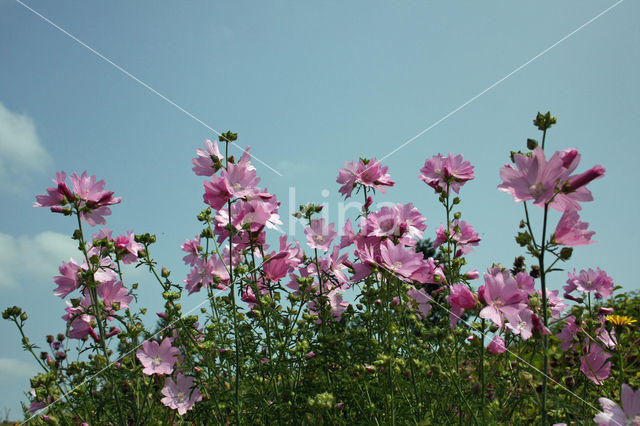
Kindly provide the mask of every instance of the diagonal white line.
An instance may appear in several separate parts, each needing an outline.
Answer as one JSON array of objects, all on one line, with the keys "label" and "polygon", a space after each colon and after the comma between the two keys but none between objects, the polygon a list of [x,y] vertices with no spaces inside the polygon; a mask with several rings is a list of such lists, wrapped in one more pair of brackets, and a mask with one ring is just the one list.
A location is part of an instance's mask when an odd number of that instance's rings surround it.
[{"label": "diagonal white line", "polygon": [[587,26],[623,2],[625,0],[620,0],[604,10],[571,32],[536,55],[477,94],[417,134],[403,143],[399,146],[378,160],[381,161],[389,157],[409,144],[467,106],[527,66]]},{"label": "diagonal white line", "polygon": [[[100,58],[114,67],[118,70],[144,87],[180,111],[206,128],[214,132],[216,135],[221,136],[221,133],[178,104],[149,85],[116,63],[70,33],[20,0],[14,0],[19,4],[33,13],[57,29],[79,44],[87,49]],[[253,154],[251,157],[281,177],[284,175],[273,168]],[[231,144],[242,151],[245,150],[233,141]]]}]

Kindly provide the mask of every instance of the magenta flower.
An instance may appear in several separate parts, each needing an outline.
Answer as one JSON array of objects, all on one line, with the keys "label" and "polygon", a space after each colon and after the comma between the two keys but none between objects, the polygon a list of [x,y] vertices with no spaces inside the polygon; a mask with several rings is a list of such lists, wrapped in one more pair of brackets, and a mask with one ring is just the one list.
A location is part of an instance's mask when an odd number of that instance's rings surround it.
[{"label": "magenta flower", "polygon": [[180,353],[179,349],[172,346],[170,338],[164,338],[160,345],[157,341],[149,341],[145,340],[142,345],[142,349],[137,349],[136,356],[144,367],[143,373],[150,376],[154,374],[167,375],[173,373],[173,367],[177,360],[176,356]]},{"label": "magenta flower", "polygon": [[[216,162],[220,165],[222,160],[224,159],[219,150],[217,141],[212,142],[209,140],[205,140],[205,150],[198,148],[196,150],[198,157],[191,160],[194,165],[193,170],[197,176],[213,176],[217,171],[215,164]],[[217,160],[214,164],[214,159],[215,157]]]},{"label": "magenta flower", "polygon": [[569,278],[566,285],[562,288],[565,290],[565,296],[575,290],[577,290],[582,293],[594,293],[597,299],[607,298],[612,295],[614,288],[613,280],[603,271],[598,268],[596,271],[590,269],[586,271],[582,270],[577,276],[575,273],[575,268],[573,274],[569,272]]},{"label": "magenta flower", "polygon": [[338,233],[334,231],[335,225],[332,223],[327,226],[325,223],[325,218],[322,219],[315,219],[311,220],[311,225],[304,230],[305,234],[307,238],[307,242],[310,248],[321,249],[319,250],[328,251],[331,243]]},{"label": "magenta flower", "polygon": [[562,216],[552,237],[552,242],[563,245],[570,246],[582,246],[595,243],[595,241],[591,241],[591,237],[595,234],[595,231],[587,231],[588,223],[579,221],[579,216],[576,210],[566,210]]},{"label": "magenta flower", "polygon": [[603,166],[597,165],[590,169],[578,175],[571,176],[564,185],[562,189],[564,193],[572,193],[585,186],[593,180],[598,179],[604,176],[605,170]]},{"label": "magenta flower", "polygon": [[603,410],[592,419],[601,426],[624,426],[629,425],[636,426],[640,426],[640,389],[634,392],[632,388],[627,384],[623,384],[621,390],[621,396],[622,408],[608,398],[598,398]]},{"label": "magenta flower", "polygon": [[72,258],[68,263],[63,261],[59,269],[61,276],[57,276],[53,278],[54,282],[59,285],[54,291],[54,295],[59,297],[64,298],[79,287],[78,274],[79,266]]},{"label": "magenta flower", "polygon": [[451,330],[454,330],[458,322],[461,318],[465,310],[474,308],[477,302],[475,296],[467,286],[463,283],[458,283],[450,286],[450,293],[446,298],[447,302],[451,305],[450,318],[450,324]]},{"label": "magenta flower", "polygon": [[598,344],[588,343],[585,348],[587,355],[581,357],[581,371],[593,382],[597,385],[601,385],[610,375],[611,364],[607,360],[612,356],[609,352],[604,352]]},{"label": "magenta flower", "polygon": [[496,335],[487,347],[488,351],[493,354],[499,354],[504,353],[507,349],[505,345],[505,342],[503,338],[497,335]]},{"label": "magenta flower", "polygon": [[179,372],[176,377],[176,383],[170,378],[165,379],[165,385],[161,392],[165,397],[161,399],[162,403],[169,408],[177,410],[179,415],[183,415],[195,405],[195,403],[202,400],[202,396],[200,393],[198,388],[193,386],[194,377],[186,377]]},{"label": "magenta flower", "polygon": [[500,271],[495,268],[488,274],[484,274],[485,284],[482,288],[482,296],[481,300],[487,305],[481,311],[479,315],[482,318],[489,319],[499,327],[503,326],[505,317],[511,322],[518,322],[519,314],[527,305],[523,302],[526,296],[518,287],[516,280],[510,275],[508,270]]},{"label": "magenta flower", "polygon": [[498,189],[511,194],[516,202],[530,200],[534,200],[534,204],[541,206],[548,202],[554,197],[557,183],[565,174],[566,170],[563,166],[563,162],[560,153],[555,153],[547,163],[544,152],[539,146],[533,152],[531,157],[521,154],[515,154],[514,158],[517,170],[510,165],[506,165],[501,169],[500,173],[503,183],[498,185]]},{"label": "magenta flower", "polygon": [[458,193],[462,185],[475,177],[473,169],[469,161],[463,161],[463,156],[450,154],[446,158],[439,154],[425,161],[425,165],[420,170],[420,179],[436,190],[439,188],[443,191],[453,190]]}]

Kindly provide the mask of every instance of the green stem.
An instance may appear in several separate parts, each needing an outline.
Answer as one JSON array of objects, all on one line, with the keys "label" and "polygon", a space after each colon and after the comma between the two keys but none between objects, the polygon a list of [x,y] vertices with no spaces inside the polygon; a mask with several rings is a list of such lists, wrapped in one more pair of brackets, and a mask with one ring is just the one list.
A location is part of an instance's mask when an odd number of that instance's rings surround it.
[{"label": "green stem", "polygon": [[486,424],[485,413],[486,398],[485,389],[485,380],[484,361],[485,349],[484,345],[485,339],[485,321],[484,317],[481,321],[481,331],[482,339],[481,337],[480,360],[480,370],[481,390],[480,388],[481,396],[481,413],[482,425]]},{"label": "green stem", "polygon": [[[542,299],[543,321],[545,328],[548,326],[547,304],[546,281],[546,273],[544,265],[544,256],[546,249],[546,232],[548,217],[548,210],[549,206],[546,202],[544,208],[543,227],[541,243],[541,248],[539,256],[539,266],[540,270]],[[543,371],[542,394],[542,402],[541,406],[542,424],[543,426],[547,426],[547,386],[549,370],[548,347],[548,335],[543,333]],[[543,137],[543,145],[544,143],[544,135]]]}]

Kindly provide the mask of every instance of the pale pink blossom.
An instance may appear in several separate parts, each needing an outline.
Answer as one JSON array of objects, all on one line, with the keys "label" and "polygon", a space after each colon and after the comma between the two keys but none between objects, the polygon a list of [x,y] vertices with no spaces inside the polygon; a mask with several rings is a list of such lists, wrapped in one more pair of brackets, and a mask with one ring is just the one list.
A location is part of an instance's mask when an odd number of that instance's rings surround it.
[{"label": "pale pink blossom", "polygon": [[577,339],[578,332],[582,329],[576,323],[576,318],[572,315],[565,318],[565,324],[562,330],[555,336],[561,341],[560,346],[563,351],[567,351],[571,349],[575,348],[578,343],[578,337]]},{"label": "pale pink blossom", "polygon": [[127,231],[126,235],[121,235],[117,237],[115,241],[116,249],[120,251],[122,258],[123,263],[130,264],[136,262],[138,258],[138,252],[144,248],[142,244],[135,242],[135,236],[132,231]]},{"label": "pale pink blossom", "polygon": [[585,294],[588,293],[593,293],[597,299],[607,298],[612,295],[614,288],[613,280],[603,271],[598,268],[595,271],[591,269],[587,270],[581,270],[580,274],[573,273],[569,273],[569,278],[566,285],[562,288],[565,290],[565,296],[575,290]]},{"label": "pale pink blossom", "polygon": [[621,390],[621,399],[622,409],[618,404],[607,398],[598,398],[603,411],[597,414],[593,419],[599,426],[640,426],[640,389],[634,392],[632,388],[627,384],[623,384]]},{"label": "pale pink blossom", "polygon": [[223,159],[224,159],[219,150],[217,141],[212,142],[209,140],[205,140],[205,150],[198,148],[196,150],[198,157],[191,160],[194,165],[193,170],[197,176],[213,176],[217,171],[215,166],[216,162],[220,166]]},{"label": "pale pink blossom", "polygon": [[579,221],[579,216],[576,210],[566,210],[562,216],[552,237],[552,242],[562,245],[571,246],[582,246],[595,243],[596,242],[591,240],[596,231],[587,231],[588,223]]},{"label": "pale pink blossom", "polygon": [[607,361],[612,356],[610,353],[603,351],[601,347],[597,344],[590,342],[586,344],[585,351],[588,353],[580,358],[581,362],[580,370],[593,382],[597,385],[603,384],[603,381],[610,377],[611,362]]},{"label": "pale pink blossom", "polygon": [[193,240],[187,240],[181,245],[181,249],[188,254],[182,258],[184,262],[187,265],[193,266],[198,258],[199,256],[199,252],[202,248],[200,246],[200,235],[196,235]]},{"label": "pale pink blossom", "polygon": [[59,271],[61,275],[53,278],[54,282],[59,286],[54,291],[54,295],[59,297],[64,298],[78,288],[79,288],[78,274],[79,270],[79,265],[72,259],[68,262],[62,262],[62,266],[59,267]]},{"label": "pale pink blossom", "polygon": [[487,305],[481,311],[479,315],[482,318],[488,319],[501,328],[504,323],[504,318],[517,318],[519,314],[527,305],[522,302],[527,295],[519,289],[516,280],[510,275],[508,270],[500,271],[495,268],[489,270],[490,274],[484,274],[485,284],[479,292],[482,301]]},{"label": "pale pink blossom", "polygon": [[177,360],[177,356],[180,352],[178,348],[171,346],[172,339],[168,338],[164,338],[160,345],[157,341],[149,341],[145,340],[142,345],[142,348],[137,350],[136,356],[144,367],[143,373],[147,375],[159,374],[162,375],[170,375],[173,371],[173,367]]},{"label": "pale pink blossom", "polygon": [[[129,292],[123,285],[122,281],[111,281],[102,283],[98,288],[97,291],[98,296],[102,299],[104,306],[116,310],[125,309],[129,307],[129,303],[133,300],[133,296],[129,296]],[[118,306],[118,309],[114,308]]]},{"label": "pale pink blossom", "polygon": [[514,158],[517,169],[509,165],[504,166],[500,171],[500,177],[504,180],[502,184],[498,185],[498,189],[511,194],[516,202],[534,200],[534,204],[542,206],[553,198],[556,190],[556,186],[558,182],[565,174],[566,169],[563,166],[563,162],[559,153],[554,154],[549,161],[546,160],[544,152],[541,147],[536,147],[533,152],[531,157],[521,154],[515,154]]},{"label": "pale pink blossom", "polygon": [[426,293],[425,289],[421,289],[419,290],[412,286],[407,293],[410,297],[412,307],[420,312],[421,315],[417,315],[421,318],[426,318],[432,308],[431,304],[429,303],[432,299],[432,297]]},{"label": "pale pink blossom", "polygon": [[462,185],[475,177],[472,166],[469,161],[463,161],[463,156],[450,153],[446,158],[439,154],[426,160],[424,166],[420,170],[420,179],[436,190],[439,188],[443,191],[452,190],[458,193]]},{"label": "pale pink blossom", "polygon": [[186,377],[181,373],[177,373],[175,382],[170,378],[166,378],[164,387],[161,392],[165,397],[161,399],[162,404],[172,409],[177,410],[179,415],[183,415],[195,405],[195,403],[202,400],[202,396],[200,393],[198,388],[193,385],[194,377]]},{"label": "pale pink blossom", "polygon": [[324,217],[323,219],[312,219],[310,226],[305,229],[305,233],[309,247],[319,249],[327,252],[331,243],[338,233],[334,231],[335,225],[332,223],[326,226]]},{"label": "pale pink blossom", "polygon": [[369,160],[361,159],[357,162],[346,162],[344,168],[340,169],[336,182],[342,185],[338,191],[348,199],[351,195],[353,190],[359,185],[377,190],[384,193],[386,187],[395,185],[390,176],[387,172],[388,166],[382,166],[379,161],[374,158]]}]

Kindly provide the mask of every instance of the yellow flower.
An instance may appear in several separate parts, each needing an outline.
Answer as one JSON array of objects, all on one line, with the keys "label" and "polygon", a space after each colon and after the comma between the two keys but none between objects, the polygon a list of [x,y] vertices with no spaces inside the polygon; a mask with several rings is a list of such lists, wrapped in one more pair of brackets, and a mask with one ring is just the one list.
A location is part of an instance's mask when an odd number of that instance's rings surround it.
[{"label": "yellow flower", "polygon": [[634,325],[637,321],[637,320],[632,318],[632,317],[624,315],[623,316],[619,315],[610,315],[606,317],[606,319],[615,326],[630,326]]}]

